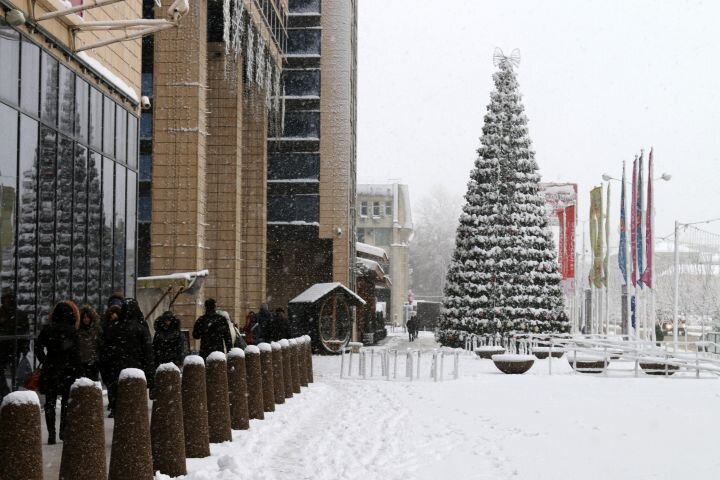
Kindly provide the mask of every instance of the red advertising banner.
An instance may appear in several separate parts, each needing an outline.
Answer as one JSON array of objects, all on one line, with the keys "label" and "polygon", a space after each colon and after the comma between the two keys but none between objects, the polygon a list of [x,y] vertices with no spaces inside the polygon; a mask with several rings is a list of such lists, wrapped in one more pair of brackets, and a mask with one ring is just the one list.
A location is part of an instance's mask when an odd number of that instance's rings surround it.
[{"label": "red advertising banner", "polygon": [[549,226],[559,228],[557,239],[558,255],[558,261],[563,280],[572,280],[575,276],[575,239],[577,195],[577,184],[569,183],[540,183],[540,194],[544,197]]}]

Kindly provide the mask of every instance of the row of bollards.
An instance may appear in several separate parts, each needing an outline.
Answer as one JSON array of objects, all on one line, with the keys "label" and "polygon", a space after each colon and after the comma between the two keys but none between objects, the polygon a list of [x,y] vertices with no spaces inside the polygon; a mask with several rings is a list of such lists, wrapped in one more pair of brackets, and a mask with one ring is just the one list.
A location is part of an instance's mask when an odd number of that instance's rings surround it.
[{"label": "row of bollards", "polygon": [[[195,354],[185,358],[182,370],[170,362],[157,368],[155,379],[155,399],[152,406],[152,418],[148,418],[146,377],[140,369],[125,369],[120,373],[109,470],[106,475],[104,415],[101,389],[98,384],[86,378],[77,379],[71,388],[59,479],[78,480],[154,479],[154,471],[173,477],[187,475],[186,458],[200,458],[210,456],[209,444],[232,441],[232,430],[244,430],[250,427],[249,419],[264,419],[264,412],[274,412],[276,404],[282,404],[313,381],[310,337],[306,337],[232,350],[226,354],[215,351],[204,360]],[[31,391],[21,391],[8,394],[0,406],[0,480],[43,480],[43,474],[40,403],[37,394]]]}]

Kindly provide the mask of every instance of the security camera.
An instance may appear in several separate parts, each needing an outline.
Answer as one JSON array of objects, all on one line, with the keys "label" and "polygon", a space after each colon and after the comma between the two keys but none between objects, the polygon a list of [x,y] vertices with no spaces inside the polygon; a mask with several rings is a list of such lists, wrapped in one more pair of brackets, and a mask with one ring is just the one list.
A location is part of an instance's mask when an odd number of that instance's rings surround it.
[{"label": "security camera", "polygon": [[189,5],[188,0],[175,0],[172,4],[168,9],[167,17],[171,22],[176,22],[182,17],[189,11]]},{"label": "security camera", "polygon": [[24,25],[26,22],[26,18],[23,12],[17,9],[11,9],[6,13],[5,20],[7,25],[16,27]]},{"label": "security camera", "polygon": [[148,110],[151,108],[151,104],[150,100],[148,96],[142,96],[141,99],[141,108],[144,110]]},{"label": "security camera", "polygon": [[342,228],[338,227],[335,230],[335,232],[338,237],[342,235]]}]

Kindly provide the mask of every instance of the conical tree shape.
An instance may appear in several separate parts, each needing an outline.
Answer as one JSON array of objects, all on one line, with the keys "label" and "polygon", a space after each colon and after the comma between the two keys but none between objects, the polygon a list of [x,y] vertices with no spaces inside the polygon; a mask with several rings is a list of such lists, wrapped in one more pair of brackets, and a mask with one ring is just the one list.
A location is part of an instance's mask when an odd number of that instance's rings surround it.
[{"label": "conical tree shape", "polygon": [[539,192],[540,177],[534,155],[512,61],[503,57],[499,63],[499,70],[493,76],[495,86],[485,117],[478,157],[472,171],[458,228],[452,261],[448,271],[439,340],[444,345],[460,346],[468,334],[486,334],[518,332],[567,332],[569,326],[562,315],[563,299],[553,238],[548,229],[544,201]]}]

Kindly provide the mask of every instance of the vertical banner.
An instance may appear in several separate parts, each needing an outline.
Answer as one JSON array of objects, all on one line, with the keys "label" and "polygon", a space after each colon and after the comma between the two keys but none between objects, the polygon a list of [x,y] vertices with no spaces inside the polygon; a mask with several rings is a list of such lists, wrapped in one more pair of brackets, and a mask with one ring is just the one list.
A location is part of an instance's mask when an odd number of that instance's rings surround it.
[{"label": "vertical banner", "polygon": [[637,229],[635,246],[637,250],[636,256],[637,260],[637,272],[638,284],[642,289],[643,285],[643,279],[642,275],[644,270],[643,264],[644,266],[643,224],[644,218],[643,197],[642,193],[643,187],[643,154],[642,151],[638,161],[637,189],[636,198],[637,198],[636,207]]},{"label": "vertical banner", "polygon": [[619,235],[620,235],[618,251],[618,265],[623,279],[624,285],[628,285],[627,256],[626,250],[627,246],[627,241],[626,237],[627,233],[626,216],[626,192],[625,183],[626,179],[625,162],[623,162],[623,168],[621,189]]},{"label": "vertical banner", "polygon": [[636,286],[638,272],[637,271],[637,234],[638,230],[637,205],[637,170],[638,158],[636,156],[633,162],[633,171],[631,188],[630,233],[631,240],[630,245],[632,269],[631,270],[631,282],[634,287]]},{"label": "vertical banner", "polygon": [[544,198],[549,227],[557,229],[557,255],[560,272],[562,276],[565,292],[570,293],[574,289],[575,267],[575,242],[576,220],[577,190],[577,184],[569,183],[540,183],[540,193]]},{"label": "vertical banner", "polygon": [[604,285],[603,264],[603,210],[602,187],[594,187],[590,193],[590,216],[589,225],[590,241],[592,256],[592,266],[589,275],[589,281],[591,285],[600,288]]},{"label": "vertical banner", "polygon": [[563,279],[575,279],[575,231],[576,217],[575,213],[576,207],[575,205],[568,205],[565,210],[565,239],[564,243],[565,253],[565,261],[563,264]]},{"label": "vertical banner", "polygon": [[646,266],[645,270],[642,275],[642,282],[650,288],[653,288],[652,280],[653,256],[653,231],[652,227],[653,191],[653,151],[652,147],[649,153],[648,164],[647,197],[645,231],[645,236],[646,240],[645,244]]}]

